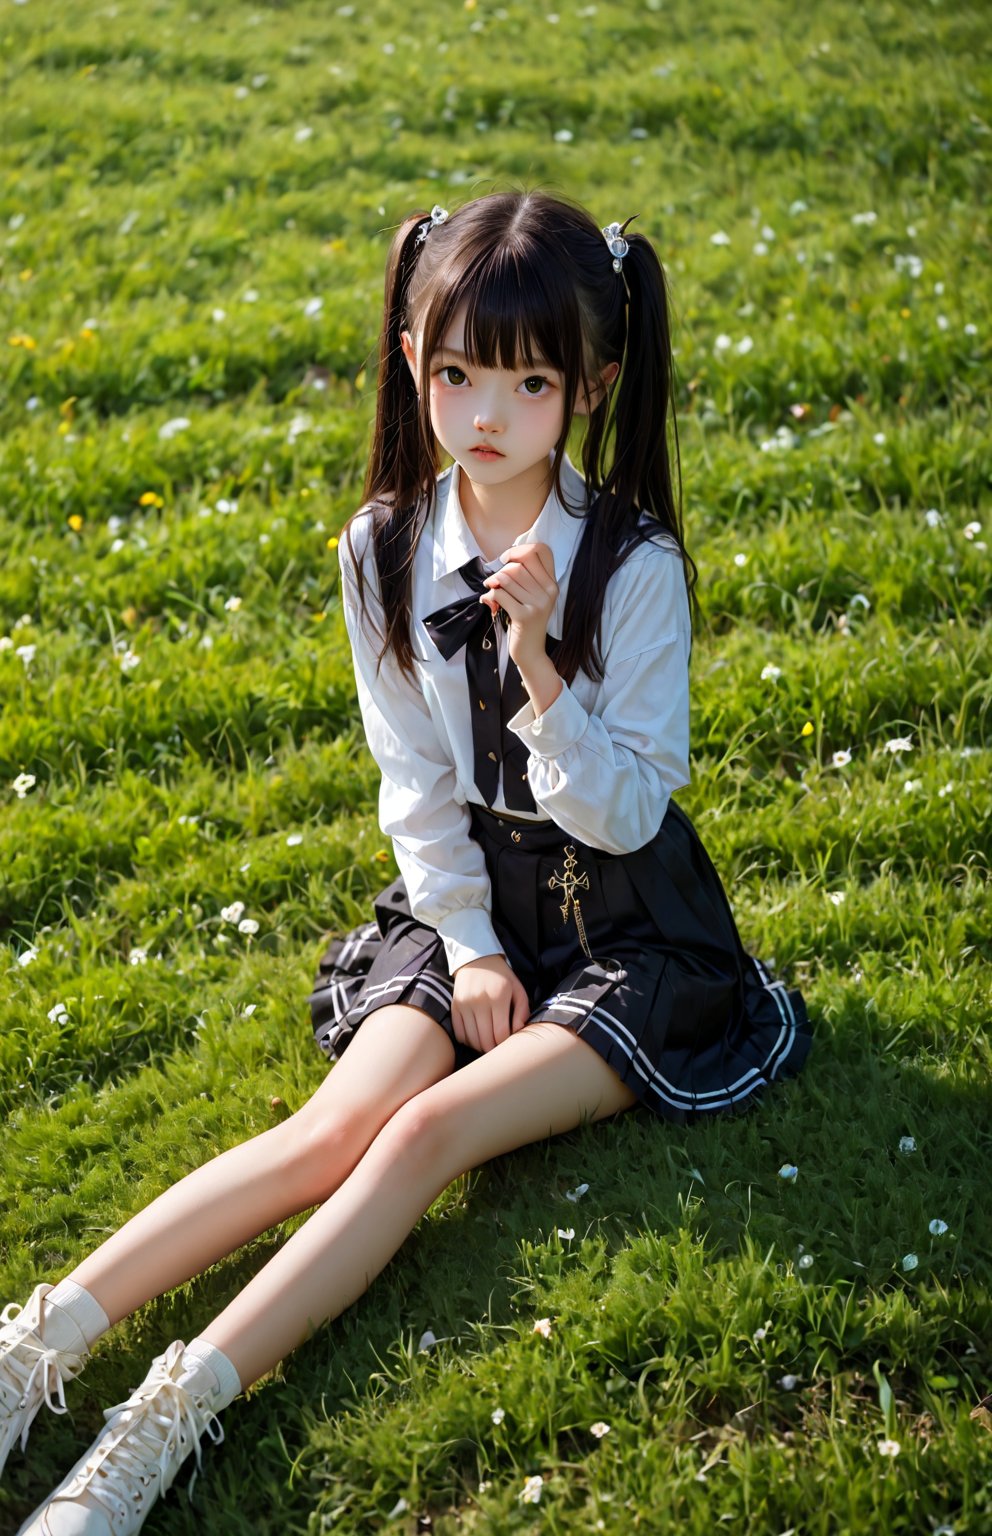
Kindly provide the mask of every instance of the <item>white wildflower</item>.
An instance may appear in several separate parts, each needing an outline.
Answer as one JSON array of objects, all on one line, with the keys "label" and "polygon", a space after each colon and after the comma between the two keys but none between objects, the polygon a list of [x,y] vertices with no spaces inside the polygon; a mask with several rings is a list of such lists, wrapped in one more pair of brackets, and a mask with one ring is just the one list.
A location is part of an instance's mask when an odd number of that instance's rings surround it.
[{"label": "white wildflower", "polygon": [[738,552],[734,557],[734,564],[738,567],[742,567],[746,564],[748,557],[746,553]]},{"label": "white wildflower", "polygon": [[713,234],[710,238],[710,243],[715,245],[726,246],[731,243],[730,236],[725,232],[721,230]]},{"label": "white wildflower", "polygon": [[843,904],[846,899],[846,893],[841,890],[826,893],[829,901],[836,906]]},{"label": "white wildflower", "polygon": [[30,946],[17,957],[17,963],[22,967],[26,967],[37,958],[39,951],[36,947]]},{"label": "white wildflower", "polygon": [[234,595],[225,600],[224,609],[231,612],[237,612],[242,606],[242,600],[240,596]]},{"label": "white wildflower", "polygon": [[776,680],[781,674],[781,668],[773,664],[768,664],[762,669],[761,676],[761,680]]},{"label": "white wildflower", "polygon": [[134,965],[143,964],[147,962],[147,950],[138,946],[130,950],[129,955],[129,964]]},{"label": "white wildflower", "polygon": [[12,782],[12,787],[17,797],[23,799],[34,786],[36,782],[36,775],[21,773]]},{"label": "white wildflower", "polygon": [[573,1203],[577,1202],[588,1191],[590,1187],[588,1183],[581,1183],[573,1190],[566,1192],[566,1199]]},{"label": "white wildflower", "polygon": [[248,918],[243,918],[238,924],[238,932],[250,935],[257,933],[259,926],[258,921]]},{"label": "white wildflower", "polygon": [[948,1230],[948,1224],[941,1219],[937,1218],[930,1221],[928,1229],[931,1235],[936,1236],[943,1236]]},{"label": "white wildflower", "polygon": [[787,1162],[779,1170],[779,1177],[785,1180],[795,1182],[798,1174],[798,1166]]},{"label": "white wildflower", "polygon": [[229,922],[238,922],[241,918],[245,909],[245,904],[240,901],[236,901],[230,905],[221,909],[220,915],[223,920]]},{"label": "white wildflower", "polygon": [[160,440],[168,440],[182,431],[190,427],[192,423],[190,419],[180,416],[169,420],[160,427],[158,434]]},{"label": "white wildflower", "polygon": [[590,1433],[598,1439],[601,1439],[610,1432],[611,1426],[607,1423],[603,1421],[598,1421],[590,1426]]},{"label": "white wildflower", "polygon": [[68,1018],[68,1011],[64,1003],[59,1002],[47,1013],[48,1021],[61,1023]]},{"label": "white wildflower", "polygon": [[421,1336],[418,1345],[418,1352],[426,1352],[436,1344],[437,1340],[434,1332],[430,1329],[426,1329]]},{"label": "white wildflower", "polygon": [[521,1502],[536,1504],[540,1502],[543,1485],[543,1477],[538,1474],[527,1478],[524,1487],[518,1497]]},{"label": "white wildflower", "polygon": [[981,524],[975,520],[966,524],[963,530],[964,537],[970,540],[974,540],[981,531]]},{"label": "white wildflower", "polygon": [[911,1272],[917,1268],[919,1263],[918,1255],[911,1252],[904,1255],[901,1261],[902,1269],[906,1272]]},{"label": "white wildflower", "polygon": [[498,1407],[491,1412],[491,1419],[492,1423],[497,1426],[501,1424],[505,1417],[505,1411],[502,1407]]},{"label": "white wildflower", "polygon": [[783,1390],[791,1392],[797,1387],[799,1378],[792,1374],[787,1374],[779,1379],[778,1384]]},{"label": "white wildflower", "polygon": [[847,749],[841,749],[834,752],[832,756],[832,762],[833,766],[840,767],[848,765],[851,761],[851,751]]},{"label": "white wildflower", "polygon": [[555,142],[567,144],[572,142],[574,138],[574,133],[570,130],[566,128],[555,131],[553,136]]},{"label": "white wildflower", "polygon": [[570,1227],[568,1228],[557,1228],[557,1236],[564,1241],[569,1241],[573,1240],[575,1236],[575,1229]]},{"label": "white wildflower", "polygon": [[808,1269],[814,1262],[814,1256],[807,1253],[801,1256],[798,1261],[798,1267],[801,1269]]},{"label": "white wildflower", "polygon": [[896,737],[886,741],[884,745],[884,750],[892,754],[900,753],[913,750],[913,743],[911,738],[901,737]]},{"label": "white wildflower", "polygon": [[531,1331],[539,1334],[546,1339],[550,1337],[552,1325],[550,1319],[546,1317],[536,1320]]},{"label": "white wildflower", "polygon": [[736,350],[739,354],[744,355],[750,352],[753,348],[753,339],[748,335],[742,338],[737,344]]},{"label": "white wildflower", "polygon": [[915,1138],[909,1135],[901,1136],[898,1146],[901,1153],[908,1154],[916,1151],[917,1149]]},{"label": "white wildflower", "polygon": [[294,833],[286,837],[286,847],[293,847],[297,846],[303,842],[303,836],[299,833]]},{"label": "white wildflower", "polygon": [[942,513],[937,508],[930,508],[925,511],[924,516],[928,526],[933,527],[940,526],[943,521]]},{"label": "white wildflower", "polygon": [[895,1457],[900,1453],[901,1447],[898,1441],[887,1438],[877,1441],[877,1448],[880,1455],[890,1457]]}]

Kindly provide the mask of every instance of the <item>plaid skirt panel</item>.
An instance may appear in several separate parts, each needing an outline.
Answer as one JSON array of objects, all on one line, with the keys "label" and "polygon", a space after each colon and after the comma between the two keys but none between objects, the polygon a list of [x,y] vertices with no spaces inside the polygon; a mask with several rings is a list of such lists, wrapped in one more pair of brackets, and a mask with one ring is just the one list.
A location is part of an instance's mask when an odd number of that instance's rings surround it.
[{"label": "plaid skirt panel", "polygon": [[[683,1124],[713,1113],[749,1109],[770,1082],[798,1074],[812,1045],[805,1000],[743,948],[722,883],[689,818],[673,800],[654,840],[632,854],[611,855],[573,839],[553,823],[513,821],[472,805],[472,833],[484,849],[492,890],[494,927],[512,968],[529,994],[532,1020],[548,1019],[574,1030],[596,1049],[646,1107],[665,1120]],[[433,1017],[454,1042],[456,1071],[479,1054],[454,1038],[451,1020],[452,979],[437,931],[413,917],[402,878],[382,890],[374,904],[375,919],[327,942],[308,1001],[316,1043],[332,1060],[342,1053],[368,1013],[388,1003],[409,1003]],[[570,876],[581,910],[564,898]]]}]

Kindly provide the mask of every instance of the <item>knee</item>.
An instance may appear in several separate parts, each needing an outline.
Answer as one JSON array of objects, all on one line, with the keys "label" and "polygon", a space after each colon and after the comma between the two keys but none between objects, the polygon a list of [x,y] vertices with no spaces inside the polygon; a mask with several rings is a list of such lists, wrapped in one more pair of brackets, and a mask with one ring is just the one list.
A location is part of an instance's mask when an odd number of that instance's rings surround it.
[{"label": "knee", "polygon": [[300,1208],[324,1202],[353,1170],[373,1140],[379,1128],[377,1120],[367,1111],[355,1109],[320,1120],[300,1110],[279,1128],[281,1139],[280,1172]]},{"label": "knee", "polygon": [[449,1180],[464,1170],[459,1160],[462,1141],[457,1114],[450,1103],[445,1102],[444,1097],[432,1089],[427,1089],[413,1097],[397,1109],[380,1132],[376,1144],[381,1144],[386,1155],[414,1176],[421,1174],[437,1174]]}]

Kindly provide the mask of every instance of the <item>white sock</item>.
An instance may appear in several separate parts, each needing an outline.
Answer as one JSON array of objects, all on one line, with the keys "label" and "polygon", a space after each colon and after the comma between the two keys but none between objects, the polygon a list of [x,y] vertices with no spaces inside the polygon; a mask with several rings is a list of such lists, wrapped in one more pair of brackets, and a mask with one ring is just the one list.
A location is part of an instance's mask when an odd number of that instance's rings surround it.
[{"label": "white sock", "polygon": [[93,1344],[110,1327],[109,1318],[93,1295],[70,1279],[63,1279],[43,1299],[42,1313],[45,1342],[56,1348],[69,1347],[74,1341],[68,1337],[69,1331],[55,1313],[49,1311],[56,1306],[72,1321],[85,1338],[88,1349],[92,1349]]},{"label": "white sock", "polygon": [[219,1412],[241,1393],[242,1389],[240,1378],[233,1363],[221,1350],[204,1338],[197,1337],[185,1348],[182,1360],[183,1369],[179,1379],[180,1384],[207,1397],[212,1411]]}]

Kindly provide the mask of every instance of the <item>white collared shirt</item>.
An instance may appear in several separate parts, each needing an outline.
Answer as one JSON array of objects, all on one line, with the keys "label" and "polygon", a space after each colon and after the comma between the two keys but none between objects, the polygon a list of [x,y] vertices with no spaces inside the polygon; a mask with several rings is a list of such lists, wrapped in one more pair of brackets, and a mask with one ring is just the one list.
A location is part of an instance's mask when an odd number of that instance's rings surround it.
[{"label": "white collared shirt", "polygon": [[[423,618],[469,591],[457,570],[475,557],[491,572],[501,563],[486,560],[466,521],[459,501],[459,465],[439,475],[435,505],[418,542],[412,573],[412,637],[417,685],[405,678],[389,653],[376,673],[380,641],[367,622],[360,625],[357,585],[345,538],[339,545],[345,619],[354,657],[358,697],[368,744],[381,773],[380,826],[391,839],[414,915],[440,932],[451,973],[471,959],[503,952],[491,922],[491,888],[480,846],[470,837],[468,802],[485,805],[474,781],[474,752],[464,648],[446,662],[429,637]],[[690,618],[682,561],[674,541],[661,534],[635,549],[607,584],[601,633],[605,675],[598,684],[581,671],[539,718],[529,702],[506,723],[529,749],[528,778],[537,809],[533,820],[553,820],[571,837],[612,853],[632,852],[650,840],[662,822],[671,793],[688,783]],[[570,513],[552,490],[534,525],[513,542],[544,542],[552,551],[559,595],[547,632],[560,639],[572,562],[585,522]],[[363,507],[350,524],[374,621],[382,622],[371,541],[371,513]],[[561,481],[567,505],[583,513],[587,503],[584,477],[565,456]],[[501,679],[505,674],[509,646],[502,625],[494,624]],[[505,810],[501,764],[499,789],[492,810]]]}]

